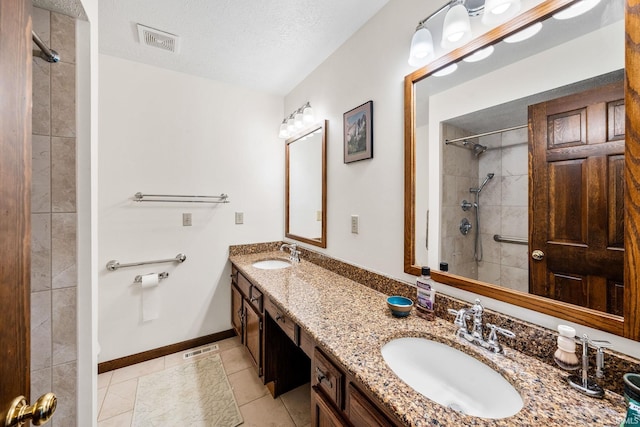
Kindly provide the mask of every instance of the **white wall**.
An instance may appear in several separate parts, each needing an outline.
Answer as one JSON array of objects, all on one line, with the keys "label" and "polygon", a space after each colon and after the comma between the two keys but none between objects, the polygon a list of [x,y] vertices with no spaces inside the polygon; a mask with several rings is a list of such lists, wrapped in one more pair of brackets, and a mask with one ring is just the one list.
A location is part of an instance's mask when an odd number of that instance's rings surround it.
[{"label": "white wall", "polygon": [[[283,237],[284,143],[276,136],[283,114],[283,98],[100,54],[99,240],[99,339],[101,347],[100,361],[106,361],[217,332],[230,329],[230,302],[228,245],[279,240]],[[142,323],[140,286],[132,284],[136,275],[163,271],[171,273],[157,288],[161,301],[160,318]],[[230,204],[134,203],[132,198],[135,192],[163,194],[229,195]],[[170,258],[181,252],[188,257],[184,264],[161,264],[107,271],[104,265],[113,258],[123,263]],[[192,213],[193,227],[182,227],[182,213]],[[234,212],[244,212],[244,225],[234,225]]]},{"label": "white wall", "polygon": [[[437,5],[415,0],[392,0],[361,29],[289,94],[285,97],[285,111],[291,111],[308,100],[314,109],[317,119],[328,119],[327,158],[328,199],[327,204],[327,248],[325,252],[333,257],[395,277],[413,281],[413,277],[403,273],[403,204],[404,190],[403,169],[404,155],[403,123],[403,77],[413,70],[407,63],[410,40],[418,21],[431,13]],[[373,159],[347,164],[343,164],[343,113],[373,99]],[[350,219],[351,214],[359,215],[359,234],[351,234]]]},{"label": "white wall", "polygon": [[[318,119],[328,119],[328,238],[325,254],[407,282],[415,283],[415,277],[403,273],[403,202],[404,186],[403,77],[414,70],[407,65],[410,40],[418,21],[431,13],[437,5],[415,0],[391,0],[384,8],[289,94],[285,98],[285,111],[290,112],[308,100],[314,108]],[[345,165],[343,161],[342,113],[373,99],[374,159]],[[632,341],[491,299],[483,298],[483,304],[489,308],[553,329],[561,322],[576,327],[579,334],[586,333],[597,339],[607,339],[613,343],[615,350],[640,358],[640,344]],[[429,229],[429,258],[431,266],[437,266],[439,226],[431,223]],[[462,106],[470,112],[483,107],[472,102],[481,103],[487,101],[479,96],[470,97],[466,92],[461,100],[451,100],[450,107]],[[437,218],[439,210],[439,179],[429,187],[430,220]],[[476,295],[441,284],[441,292],[472,302]],[[437,156],[430,156],[428,172],[431,178],[440,174],[440,164]],[[356,235],[350,233],[350,214],[359,214],[360,233]],[[438,120],[427,128],[431,134],[439,130]],[[519,79],[501,79],[502,83],[519,84]],[[617,55],[619,51],[610,47],[605,50],[608,55]],[[446,117],[453,117],[464,113],[458,110],[455,115],[446,115],[451,111],[439,111]],[[557,75],[558,85],[562,85],[564,76]],[[536,92],[546,89],[540,86]]]}]

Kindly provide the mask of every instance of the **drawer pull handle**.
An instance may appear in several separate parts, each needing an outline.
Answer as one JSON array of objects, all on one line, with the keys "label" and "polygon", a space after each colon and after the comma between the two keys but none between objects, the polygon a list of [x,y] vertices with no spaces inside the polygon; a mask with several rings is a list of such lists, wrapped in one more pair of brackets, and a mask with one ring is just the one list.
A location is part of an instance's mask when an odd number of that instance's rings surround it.
[{"label": "drawer pull handle", "polygon": [[322,383],[324,381],[331,389],[333,385],[324,372],[318,367],[316,367],[316,378],[318,382],[318,383]]},{"label": "drawer pull handle", "polygon": [[259,300],[260,298],[260,296],[255,296],[257,297],[252,297],[250,300],[250,302],[255,302]]},{"label": "drawer pull handle", "polygon": [[284,315],[281,314],[277,314],[276,317],[276,321],[283,321],[281,322],[286,323],[286,319]]}]

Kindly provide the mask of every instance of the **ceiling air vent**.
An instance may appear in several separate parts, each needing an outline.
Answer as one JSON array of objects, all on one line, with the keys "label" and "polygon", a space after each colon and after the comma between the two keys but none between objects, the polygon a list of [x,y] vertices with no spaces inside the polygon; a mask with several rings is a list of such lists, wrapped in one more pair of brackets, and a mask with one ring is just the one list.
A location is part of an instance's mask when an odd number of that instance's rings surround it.
[{"label": "ceiling air vent", "polygon": [[137,24],[139,39],[140,43],[144,45],[165,50],[174,53],[178,53],[179,49],[179,38],[178,36],[139,24]]}]

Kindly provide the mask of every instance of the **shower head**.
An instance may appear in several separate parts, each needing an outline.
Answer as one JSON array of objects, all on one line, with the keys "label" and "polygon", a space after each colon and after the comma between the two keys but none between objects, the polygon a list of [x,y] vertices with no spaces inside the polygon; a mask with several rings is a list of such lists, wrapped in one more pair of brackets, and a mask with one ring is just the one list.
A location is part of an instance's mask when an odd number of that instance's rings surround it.
[{"label": "shower head", "polygon": [[470,188],[470,192],[479,194],[482,190],[489,180],[494,179],[492,178],[496,175],[493,173],[488,173],[486,177],[482,183],[479,188]]},{"label": "shower head", "polygon": [[481,154],[487,150],[487,146],[482,145],[478,143],[474,143],[472,149],[472,150],[476,157],[477,157]]}]

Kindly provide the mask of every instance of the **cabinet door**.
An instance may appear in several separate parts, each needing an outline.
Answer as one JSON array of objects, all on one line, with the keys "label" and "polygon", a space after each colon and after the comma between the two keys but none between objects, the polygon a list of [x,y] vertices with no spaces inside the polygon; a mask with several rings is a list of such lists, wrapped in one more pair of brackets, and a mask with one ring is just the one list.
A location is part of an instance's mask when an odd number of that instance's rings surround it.
[{"label": "cabinet door", "polygon": [[348,393],[348,409],[349,419],[355,427],[381,427],[394,426],[382,413],[381,411],[377,409],[373,403],[350,383],[349,382]]},{"label": "cabinet door", "polygon": [[232,326],[238,336],[241,337],[241,342],[244,339],[243,334],[243,311],[242,296],[236,286],[231,286],[231,296],[232,300],[231,309],[231,320]]},{"label": "cabinet door", "polygon": [[326,402],[322,395],[313,387],[311,395],[312,422],[311,423],[312,427],[337,427],[348,426],[349,424],[343,420],[342,416],[337,411],[330,403]]},{"label": "cabinet door", "polygon": [[256,313],[252,306],[244,299],[245,325],[245,344],[256,366],[259,376],[262,376],[262,360],[261,356],[262,352],[262,317],[260,314]]}]

